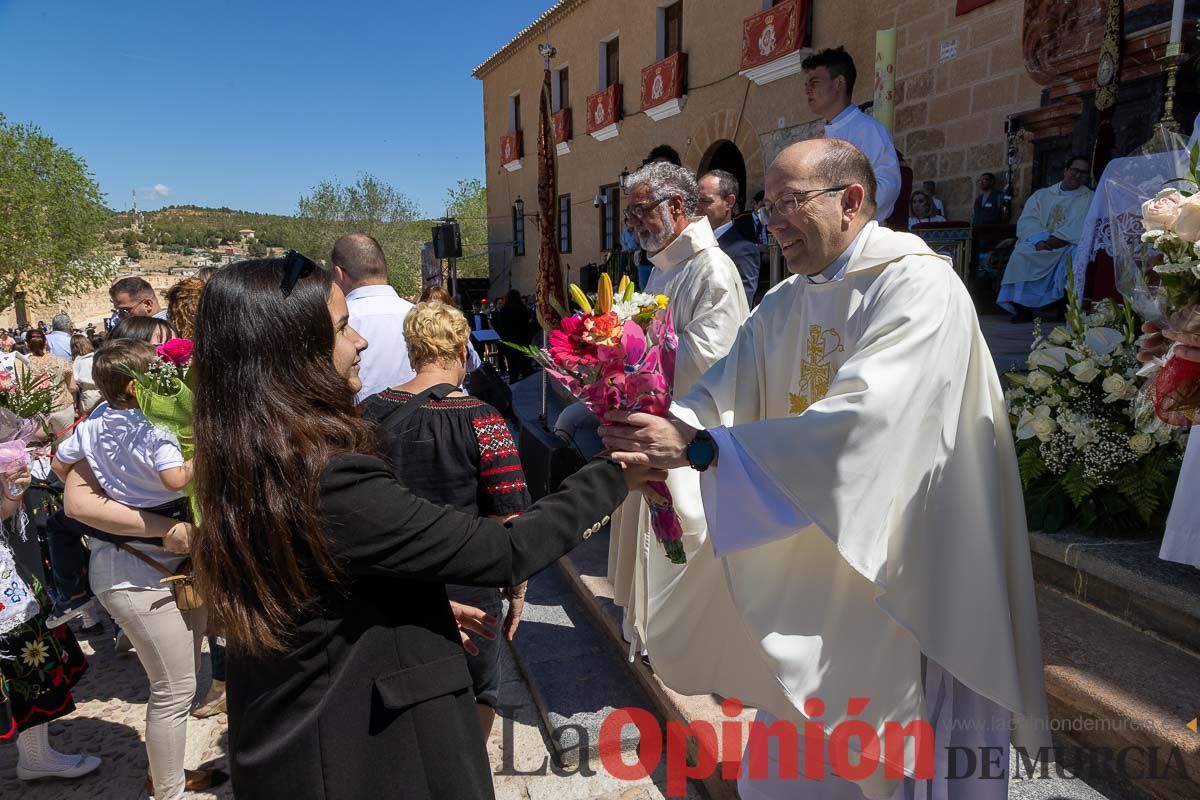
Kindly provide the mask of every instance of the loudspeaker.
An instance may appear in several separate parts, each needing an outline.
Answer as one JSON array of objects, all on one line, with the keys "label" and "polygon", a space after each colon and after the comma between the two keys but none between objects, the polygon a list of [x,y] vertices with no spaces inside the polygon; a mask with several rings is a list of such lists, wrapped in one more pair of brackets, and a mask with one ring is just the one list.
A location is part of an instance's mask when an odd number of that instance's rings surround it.
[{"label": "loudspeaker", "polygon": [[435,226],[432,228],[434,253],[437,259],[458,258],[462,257],[462,250],[459,226],[456,221]]}]

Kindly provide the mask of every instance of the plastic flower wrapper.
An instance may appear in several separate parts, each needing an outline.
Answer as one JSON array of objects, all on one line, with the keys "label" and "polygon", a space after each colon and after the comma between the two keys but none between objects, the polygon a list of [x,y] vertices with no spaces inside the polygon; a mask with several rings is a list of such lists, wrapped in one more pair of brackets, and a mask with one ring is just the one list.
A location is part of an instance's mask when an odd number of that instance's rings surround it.
[{"label": "plastic flower wrapper", "polygon": [[[569,286],[570,295],[580,310],[571,316],[564,312],[559,327],[550,332],[547,349],[504,343],[532,358],[601,420],[608,412],[617,410],[666,416],[670,404],[677,343],[667,297],[636,293],[628,278],[623,278],[615,297],[610,277],[602,274],[594,307],[578,285]],[[652,529],[671,563],[687,563],[682,541],[683,532],[666,483],[651,481],[643,495],[649,505]]]},{"label": "plastic flower wrapper", "polygon": [[[1189,151],[1180,136],[1166,152],[1139,156],[1107,176],[1104,190],[1110,204],[1107,228],[1111,237],[1117,288],[1142,318],[1157,325],[1187,331],[1200,330],[1200,204],[1199,143]],[[1160,419],[1168,424],[1186,427],[1200,420],[1200,365],[1169,354],[1151,363],[1138,374],[1151,379],[1145,387],[1141,403],[1152,404]],[[1141,201],[1140,214],[1135,211],[1137,201]]]},{"label": "plastic flower wrapper", "polygon": [[185,460],[193,457],[195,445],[192,425],[193,407],[193,393],[186,381],[192,353],[192,343],[185,339],[171,339],[156,348],[160,359],[151,365],[145,373],[133,372],[131,376],[135,382],[135,392],[141,411],[153,425],[175,436],[178,440]]},{"label": "plastic flower wrapper", "polygon": [[[0,476],[8,476],[29,466],[32,460],[30,454],[31,444],[43,429],[43,423],[40,417],[29,419],[22,418],[8,408],[0,408]],[[5,488],[11,496],[18,492],[13,485]]]}]

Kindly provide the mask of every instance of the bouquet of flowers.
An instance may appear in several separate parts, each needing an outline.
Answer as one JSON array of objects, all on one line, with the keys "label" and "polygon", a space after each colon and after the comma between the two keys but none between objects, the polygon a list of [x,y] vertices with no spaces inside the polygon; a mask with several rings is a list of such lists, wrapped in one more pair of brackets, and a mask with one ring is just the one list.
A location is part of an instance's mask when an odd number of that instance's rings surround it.
[{"label": "bouquet of flowers", "polygon": [[[627,277],[623,278],[615,296],[610,276],[602,273],[594,305],[578,286],[571,284],[568,291],[580,311],[574,314],[561,313],[560,327],[550,332],[547,349],[508,344],[533,359],[601,419],[609,411],[620,410],[665,416],[669,408],[677,342],[667,296],[637,293]],[[668,487],[663,482],[651,482],[643,494],[650,508],[653,531],[671,563],[686,563],[681,528]]]},{"label": "bouquet of flowers", "polygon": [[[1138,310],[1151,321],[1180,330],[1200,331],[1200,219],[1200,175],[1197,171],[1200,149],[1199,143],[1191,150],[1187,174],[1167,184],[1179,184],[1182,188],[1164,188],[1142,205],[1143,243],[1158,252],[1162,260],[1152,268],[1157,278],[1157,286],[1138,286],[1144,308]],[[1161,420],[1171,425],[1188,426],[1200,421],[1200,364],[1168,355],[1144,371],[1155,379],[1147,385],[1146,397]]]},{"label": "bouquet of flowers", "polygon": [[[31,452],[33,442],[45,428],[41,417],[24,418],[9,407],[0,407],[0,475],[11,475],[32,464]],[[6,486],[5,489],[11,497],[19,492],[14,486]],[[0,382],[8,374],[4,371],[0,370]]]},{"label": "bouquet of flowers", "polygon": [[1025,373],[1008,373],[1007,403],[1015,431],[1017,452],[1030,529],[1052,532],[1073,523],[1085,529],[1132,530],[1147,524],[1159,524],[1169,508],[1182,459],[1186,430],[1164,424],[1151,409],[1137,402],[1143,378],[1138,376],[1135,317],[1130,307],[1103,300],[1091,314],[1082,314],[1073,293],[1068,292],[1067,324],[1042,335],[1039,321]]},{"label": "bouquet of flowers", "polygon": [[0,368],[0,409],[7,409],[20,418],[27,420],[37,420],[41,422],[53,411],[54,393],[45,380],[39,381],[31,372],[25,371],[21,376],[15,376]]},{"label": "bouquet of flowers", "polygon": [[190,459],[194,453],[194,434],[192,428],[193,392],[186,382],[194,344],[190,340],[177,338],[158,345],[158,360],[149,367],[146,373],[133,372],[130,376],[135,382],[135,393],[142,412],[152,424],[176,436],[185,459]]}]

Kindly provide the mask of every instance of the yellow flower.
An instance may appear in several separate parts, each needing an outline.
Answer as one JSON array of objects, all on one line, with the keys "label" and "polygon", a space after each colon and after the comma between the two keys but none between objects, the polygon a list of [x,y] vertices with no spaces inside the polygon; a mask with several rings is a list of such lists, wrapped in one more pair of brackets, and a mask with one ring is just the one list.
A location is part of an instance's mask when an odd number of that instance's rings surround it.
[{"label": "yellow flower", "polygon": [[49,651],[45,644],[40,640],[36,640],[25,645],[21,652],[22,661],[29,667],[37,667],[46,661],[49,655]]},{"label": "yellow flower", "polygon": [[669,301],[668,296],[660,294],[655,297],[656,304],[659,309],[663,309],[667,308]]}]

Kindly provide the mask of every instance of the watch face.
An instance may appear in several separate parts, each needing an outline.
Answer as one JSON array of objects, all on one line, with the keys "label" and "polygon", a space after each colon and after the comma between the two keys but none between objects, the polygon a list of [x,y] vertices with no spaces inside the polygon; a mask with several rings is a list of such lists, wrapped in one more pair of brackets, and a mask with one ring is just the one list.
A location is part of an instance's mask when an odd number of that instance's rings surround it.
[{"label": "watch face", "polygon": [[1107,52],[1101,55],[1097,76],[1097,80],[1100,87],[1107,86],[1112,80],[1114,76],[1115,68],[1114,60],[1111,54]]}]

